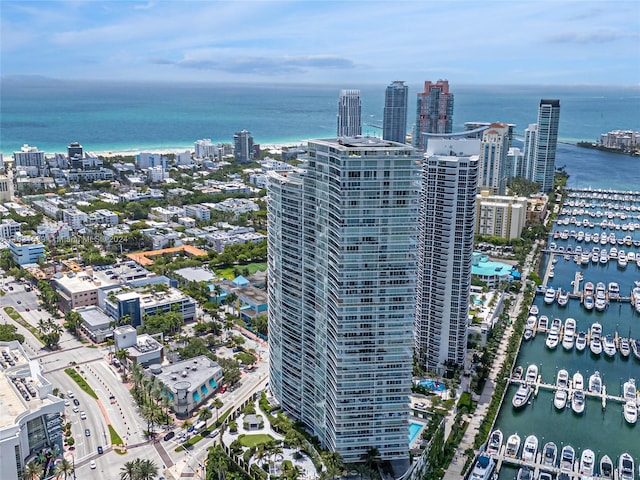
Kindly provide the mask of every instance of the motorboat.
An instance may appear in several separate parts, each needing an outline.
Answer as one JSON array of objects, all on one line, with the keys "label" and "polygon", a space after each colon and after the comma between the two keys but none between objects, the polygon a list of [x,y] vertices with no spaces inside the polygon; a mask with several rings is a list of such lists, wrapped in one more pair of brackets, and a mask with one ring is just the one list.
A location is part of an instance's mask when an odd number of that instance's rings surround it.
[{"label": "motorboat", "polygon": [[524,375],[524,370],[522,366],[517,366],[514,370],[513,375],[513,379],[518,380],[522,379],[523,373]]},{"label": "motorboat", "polygon": [[627,401],[631,400],[636,401],[637,399],[635,379],[631,378],[623,384],[623,398]]},{"label": "motorboat", "polygon": [[515,433],[508,437],[505,449],[505,455],[512,457],[517,457],[520,447],[521,440],[518,434]]},{"label": "motorboat", "polygon": [[518,409],[522,408],[527,405],[527,403],[532,393],[532,389],[530,385],[526,383],[522,383],[519,387],[514,396],[512,400],[512,404],[514,408]]},{"label": "motorboat", "polygon": [[611,334],[607,334],[604,338],[603,345],[603,350],[606,355],[610,357],[613,357],[616,353],[617,350],[615,344],[613,336]]},{"label": "motorboat", "polygon": [[638,339],[630,339],[630,343],[631,349],[636,359],[640,360],[640,340]]},{"label": "motorboat", "polygon": [[563,389],[557,389],[554,394],[554,404],[555,408],[559,410],[563,410],[566,406],[568,398],[568,394],[567,390]]},{"label": "motorboat", "polygon": [[567,318],[565,324],[562,345],[565,350],[569,350],[573,348],[575,339],[576,320],[572,318]]},{"label": "motorboat", "polygon": [[577,414],[581,414],[584,412],[585,406],[586,401],[584,391],[580,389],[581,390],[574,390],[571,400],[571,406],[573,411]]},{"label": "motorboat", "polygon": [[538,374],[538,369],[537,365],[533,364],[532,364],[527,367],[525,378],[526,383],[531,384],[535,384],[537,380]]},{"label": "motorboat", "polygon": [[523,447],[522,455],[521,457],[523,461],[531,461],[535,460],[538,448],[538,438],[534,435],[529,435],[525,440]]},{"label": "motorboat", "polygon": [[590,296],[594,294],[594,284],[591,282],[586,282],[585,284],[584,291],[584,295],[586,296]]},{"label": "motorboat", "polygon": [[592,338],[590,342],[590,349],[593,355],[600,355],[602,352],[603,348],[601,339],[598,337],[594,338]]},{"label": "motorboat", "polygon": [[594,305],[596,310],[599,311],[603,311],[605,310],[607,306],[607,302],[605,294],[597,294]]},{"label": "motorboat", "polygon": [[545,332],[548,330],[549,323],[549,319],[546,315],[542,315],[539,317],[538,324],[538,331]]},{"label": "motorboat", "polygon": [[519,468],[516,478],[516,480],[534,480],[533,472],[529,467],[525,466]]},{"label": "motorboat", "polygon": [[618,251],[616,247],[614,245],[610,250],[609,254],[610,258],[617,259],[618,255]]},{"label": "motorboat", "polygon": [[538,480],[553,480],[553,477],[551,473],[547,472],[540,472],[538,478]]},{"label": "motorboat", "polygon": [[560,369],[557,374],[556,382],[556,386],[560,389],[567,389],[568,385],[569,377],[568,371],[564,369]]},{"label": "motorboat", "polygon": [[576,337],[575,344],[576,350],[580,351],[580,352],[584,350],[586,347],[587,342],[586,341],[586,334],[583,332],[578,332],[577,336]]},{"label": "motorboat", "polygon": [[558,453],[557,446],[554,442],[547,442],[543,448],[542,457],[542,461],[543,465],[547,466],[556,467],[557,453]]},{"label": "motorboat", "polygon": [[593,310],[593,309],[595,305],[595,301],[593,297],[594,296],[585,296],[583,302],[584,307],[588,310]]},{"label": "motorboat", "polygon": [[525,341],[531,339],[533,337],[534,329],[536,325],[537,321],[537,318],[532,315],[528,317],[525,327],[524,337]]},{"label": "motorboat", "polygon": [[595,293],[598,294],[605,294],[606,290],[606,286],[605,286],[604,282],[597,282],[596,287]]},{"label": "motorboat", "polygon": [[488,480],[492,477],[495,466],[495,462],[491,456],[487,455],[480,455],[478,458],[469,478],[471,480]]},{"label": "motorboat", "polygon": [[618,296],[620,292],[620,288],[618,283],[614,282],[610,282],[608,285],[608,290],[610,295],[613,296]]},{"label": "motorboat", "polygon": [[638,414],[638,406],[635,400],[628,400],[625,404],[623,409],[624,417],[627,422],[632,425],[637,422]]},{"label": "motorboat", "polygon": [[591,339],[596,338],[600,338],[602,334],[602,325],[598,322],[594,322],[591,327],[590,333]]},{"label": "motorboat", "polygon": [[569,296],[568,291],[560,289],[559,292],[557,300],[559,306],[563,307],[567,305],[568,304]]},{"label": "motorboat", "polygon": [[601,478],[606,479],[612,480],[614,477],[614,467],[613,463],[608,455],[604,455],[600,461],[600,470],[599,468]]},{"label": "motorboat", "polygon": [[620,456],[618,464],[618,476],[619,480],[634,480],[635,476],[635,470],[633,457],[628,453],[625,452]]},{"label": "motorboat", "polygon": [[537,316],[539,312],[539,309],[537,305],[532,305],[529,310],[530,315],[534,315]]},{"label": "motorboat", "polygon": [[546,346],[550,349],[554,349],[557,347],[559,340],[559,333],[554,330],[550,330],[547,335],[546,342]]},{"label": "motorboat", "polygon": [[590,449],[586,449],[582,452],[581,456],[579,468],[579,473],[584,476],[581,478],[588,478],[594,476],[595,464],[595,453]]},{"label": "motorboat", "polygon": [[622,253],[619,253],[617,263],[618,267],[623,269],[627,267],[628,263],[628,261],[626,255],[622,255]]},{"label": "motorboat", "polygon": [[501,430],[497,429],[490,434],[489,441],[487,445],[486,452],[487,454],[492,455],[499,453],[502,446],[503,440],[503,434]]},{"label": "motorboat", "polygon": [[630,342],[628,338],[624,337],[619,339],[620,352],[621,354],[624,358],[628,358],[631,350],[630,346]]},{"label": "motorboat", "polygon": [[562,326],[562,319],[555,317],[551,323],[550,330],[554,331],[557,333],[559,333]]},{"label": "motorboat", "polygon": [[556,297],[556,292],[554,288],[552,287],[547,287],[544,297],[544,302],[547,304],[551,304],[555,301]]},{"label": "motorboat", "polygon": [[589,378],[589,386],[588,388],[591,393],[600,394],[602,393],[602,380],[599,372],[595,371]]},{"label": "motorboat", "polygon": [[560,459],[560,470],[563,472],[572,472],[575,459],[575,450],[569,445],[565,445],[562,449]]}]

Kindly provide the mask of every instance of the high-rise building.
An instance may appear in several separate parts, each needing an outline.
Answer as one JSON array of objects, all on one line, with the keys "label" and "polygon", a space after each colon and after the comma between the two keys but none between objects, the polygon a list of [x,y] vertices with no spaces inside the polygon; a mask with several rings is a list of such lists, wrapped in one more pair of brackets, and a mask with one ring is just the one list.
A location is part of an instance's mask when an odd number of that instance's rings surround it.
[{"label": "high-rise building", "polygon": [[525,177],[524,172],[524,156],[522,152],[519,148],[515,147],[510,147],[507,154],[506,167],[503,171],[508,185],[511,179],[517,177]]},{"label": "high-rise building", "polygon": [[419,173],[421,155],[410,146],[370,137],[311,140],[301,169],[284,173],[268,171],[268,243],[270,375],[270,389],[287,414],[304,423],[326,449],[338,452],[347,463],[358,462],[367,451],[376,447],[382,461],[391,461],[395,471],[402,473],[408,466],[408,397],[410,393],[415,287],[417,224],[420,186]]},{"label": "high-rise building", "polygon": [[522,176],[530,181],[534,181],[534,169],[536,158],[536,147],[538,131],[538,124],[529,124],[524,131],[523,156],[523,161]]},{"label": "high-rise building", "polygon": [[500,195],[504,194],[506,186],[505,170],[507,157],[509,146],[509,129],[506,124],[497,122],[491,124],[489,129],[483,132],[480,148],[478,180],[479,178],[479,189],[489,189],[491,193]]},{"label": "high-rise building", "polygon": [[72,142],[68,145],[67,152],[68,160],[71,168],[78,169],[82,169],[82,160],[84,155],[83,148],[78,142]]},{"label": "high-rise building", "polygon": [[537,123],[538,127],[534,172],[534,181],[540,184],[541,191],[546,192],[552,190],[554,183],[555,163],[560,110],[560,101],[556,99],[542,99],[539,106],[538,119]]},{"label": "high-rise building", "polygon": [[14,165],[16,168],[21,167],[27,167],[32,166],[42,168],[46,166],[45,153],[38,150],[38,147],[24,144],[20,151],[13,154],[14,160]]},{"label": "high-rise building", "polygon": [[248,163],[252,162],[254,157],[253,138],[248,130],[243,130],[234,134],[234,161],[237,163]]},{"label": "high-rise building", "polygon": [[503,238],[508,240],[514,238],[519,238],[526,224],[527,204],[527,199],[524,197],[495,195],[491,195],[488,190],[482,190],[477,196],[476,234]]},{"label": "high-rise building", "polygon": [[422,191],[419,224],[417,285],[415,327],[415,350],[419,363],[427,370],[441,374],[464,366],[467,340],[467,321],[476,210],[476,198],[478,179],[478,156],[470,153],[477,152],[479,140],[464,140],[430,139],[422,174]]},{"label": "high-rise building", "polygon": [[383,139],[401,143],[406,143],[407,127],[406,129],[407,120],[408,88],[403,81],[394,81],[386,88],[383,122]]},{"label": "high-rise building", "polygon": [[341,90],[338,103],[337,126],[337,137],[354,137],[362,134],[361,113],[361,107],[360,90],[354,89]]},{"label": "high-rise building", "polygon": [[453,120],[454,94],[449,92],[449,85],[447,80],[438,80],[435,84],[430,81],[425,81],[423,92],[418,93],[415,130],[413,136],[413,143],[415,147],[421,151],[426,151],[427,140],[421,133],[434,133],[443,134],[452,132]]}]

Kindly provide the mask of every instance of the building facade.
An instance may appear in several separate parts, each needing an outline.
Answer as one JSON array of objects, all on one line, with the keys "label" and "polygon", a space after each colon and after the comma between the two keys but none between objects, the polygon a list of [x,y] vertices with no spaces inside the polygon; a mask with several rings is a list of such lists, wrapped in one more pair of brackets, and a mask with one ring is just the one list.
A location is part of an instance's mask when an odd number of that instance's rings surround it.
[{"label": "building facade", "polygon": [[492,193],[500,195],[504,194],[507,180],[505,177],[506,163],[509,146],[509,130],[507,125],[503,123],[492,123],[489,129],[484,131],[481,142],[479,160],[479,171],[478,175],[479,185],[479,189],[489,189]]},{"label": "building facade", "polygon": [[45,152],[38,150],[38,147],[25,144],[21,148],[20,152],[14,152],[13,156],[14,158],[14,165],[17,171],[21,169],[18,167],[33,167],[42,168],[46,167]]},{"label": "building facade", "polygon": [[406,143],[407,128],[408,88],[403,81],[393,81],[387,88],[385,94],[385,101],[383,119],[383,139],[400,143]]},{"label": "building facade", "polygon": [[460,140],[432,140],[429,144],[422,175],[422,193],[420,211],[415,329],[415,351],[421,365],[428,370],[440,374],[464,366],[467,340],[467,320],[476,209],[476,198],[478,178],[478,156],[468,154],[468,148],[473,144]]},{"label": "building facade", "polygon": [[449,84],[447,80],[439,80],[435,83],[425,80],[423,92],[418,93],[415,130],[413,136],[413,143],[416,148],[421,151],[425,151],[427,144],[427,138],[421,134],[428,133],[444,134],[452,132],[453,122],[454,94],[449,91]]},{"label": "building facade", "polygon": [[558,132],[560,109],[560,101],[556,99],[541,99],[539,107],[537,127],[538,129],[536,145],[534,173],[533,181],[539,183],[541,191],[546,192],[550,191],[553,187],[554,183],[555,163]]},{"label": "building facade", "polygon": [[268,304],[271,391],[288,414],[304,423],[320,440],[322,446],[340,454],[345,462],[357,462],[371,448],[377,448],[383,461],[390,461],[401,474],[408,465],[408,398],[411,379],[411,350],[413,311],[415,304],[415,247],[420,185],[418,175],[421,155],[406,145],[370,137],[344,138],[309,141],[302,171],[290,172],[286,176],[269,171],[268,231]]},{"label": "building facade", "polygon": [[34,264],[38,263],[38,259],[45,259],[44,246],[36,236],[27,236],[19,234],[15,234],[14,239],[9,241],[9,249],[12,255],[13,260],[19,265]]},{"label": "building facade", "polygon": [[526,224],[527,212],[527,199],[522,197],[495,195],[491,195],[488,190],[483,190],[477,197],[476,234],[497,237],[508,239],[519,238]]},{"label": "building facade", "polygon": [[248,130],[243,130],[234,134],[234,161],[237,163],[249,163],[253,161],[254,149],[253,138]]},{"label": "building facade", "polygon": [[362,134],[361,114],[361,105],[360,90],[354,89],[341,90],[338,103],[337,126],[337,137],[344,137],[342,136],[350,137],[357,136]]}]

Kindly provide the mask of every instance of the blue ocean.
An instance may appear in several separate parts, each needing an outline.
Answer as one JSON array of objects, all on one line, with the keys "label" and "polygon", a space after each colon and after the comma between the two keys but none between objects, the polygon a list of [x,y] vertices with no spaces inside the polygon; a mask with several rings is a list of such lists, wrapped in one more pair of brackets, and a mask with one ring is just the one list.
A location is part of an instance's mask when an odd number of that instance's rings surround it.
[{"label": "blue ocean", "polygon": [[[258,144],[294,143],[307,139],[335,136],[337,103],[340,88],[359,88],[362,94],[363,134],[381,135],[385,85],[301,85],[122,83],[3,78],[0,84],[0,151],[8,158],[25,143],[36,146],[47,153],[64,152],[71,141],[79,141],[87,151],[106,152],[193,148],[194,140],[210,137],[214,142],[231,142],[235,131],[249,130]],[[538,104],[541,98],[559,98],[561,103],[559,137],[562,142],[595,141],[601,133],[615,129],[640,129],[640,88],[586,87],[524,87],[450,85],[455,95],[454,130],[462,130],[466,121],[500,121],[516,124],[516,132],[521,134],[528,124],[536,122]],[[595,188],[639,189],[638,159],[563,145],[558,146],[557,166],[565,166],[571,175],[570,186],[591,186]],[[408,125],[409,130],[415,118],[415,104],[409,104]],[[415,98],[422,85],[410,85],[410,98]]]}]

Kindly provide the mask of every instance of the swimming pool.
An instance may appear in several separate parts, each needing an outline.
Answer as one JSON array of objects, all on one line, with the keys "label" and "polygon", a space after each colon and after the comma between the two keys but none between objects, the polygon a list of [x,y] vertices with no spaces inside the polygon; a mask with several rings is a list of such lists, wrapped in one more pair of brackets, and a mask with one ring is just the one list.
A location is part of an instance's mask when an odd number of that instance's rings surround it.
[{"label": "swimming pool", "polygon": [[424,425],[423,424],[410,422],[409,429],[409,445],[412,445],[417,437],[424,427]]},{"label": "swimming pool", "polygon": [[438,392],[446,390],[446,386],[443,382],[439,382],[432,380],[422,380],[419,382],[419,386],[426,388],[432,391],[436,391]]}]

